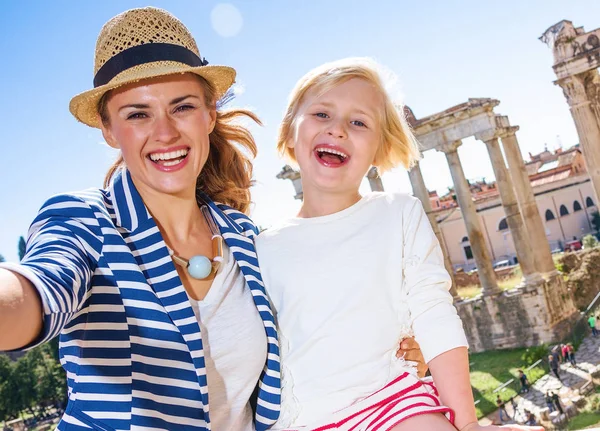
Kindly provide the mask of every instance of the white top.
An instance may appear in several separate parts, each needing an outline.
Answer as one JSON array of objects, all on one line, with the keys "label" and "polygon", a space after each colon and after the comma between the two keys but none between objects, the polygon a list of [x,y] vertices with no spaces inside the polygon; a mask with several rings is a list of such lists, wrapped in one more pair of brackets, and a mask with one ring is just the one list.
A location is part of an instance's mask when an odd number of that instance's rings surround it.
[{"label": "white top", "polygon": [[202,301],[190,300],[201,329],[207,375],[210,411],[211,430],[249,431],[254,430],[253,415],[249,402],[265,364],[267,353],[267,343],[265,329],[246,282],[228,247],[224,244],[223,261],[210,289]]},{"label": "white top", "polygon": [[364,197],[356,204],[340,212],[323,217],[291,219],[281,226],[264,231],[256,241],[262,276],[273,305],[276,309],[281,341],[282,375],[282,413],[275,427],[300,426],[327,419],[328,415],[376,391],[405,371],[417,372],[403,361],[398,361],[395,356],[399,341],[412,328],[427,362],[443,352],[468,344],[450,293],[450,278],[444,267],[441,250],[420,202],[411,196],[400,194],[373,193]]}]

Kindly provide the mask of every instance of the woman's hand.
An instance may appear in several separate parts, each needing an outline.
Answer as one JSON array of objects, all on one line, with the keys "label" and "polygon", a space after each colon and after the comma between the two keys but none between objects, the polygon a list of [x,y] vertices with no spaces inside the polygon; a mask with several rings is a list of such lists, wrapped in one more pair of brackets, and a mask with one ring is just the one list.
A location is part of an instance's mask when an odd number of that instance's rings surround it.
[{"label": "woman's hand", "polygon": [[428,369],[418,343],[413,337],[408,337],[401,340],[396,356],[399,358],[404,357],[405,360],[415,362],[417,363],[417,371],[419,377],[424,377]]},{"label": "woman's hand", "polygon": [[545,431],[544,427],[540,426],[510,425],[497,426],[493,425],[485,426],[480,425],[474,422],[463,427],[460,431],[499,431],[503,430],[508,431]]}]

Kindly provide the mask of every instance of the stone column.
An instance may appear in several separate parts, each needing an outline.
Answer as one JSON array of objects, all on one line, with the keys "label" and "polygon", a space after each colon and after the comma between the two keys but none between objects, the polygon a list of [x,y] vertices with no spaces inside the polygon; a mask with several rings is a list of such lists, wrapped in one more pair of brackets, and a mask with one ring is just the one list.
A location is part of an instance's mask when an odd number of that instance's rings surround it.
[{"label": "stone column", "polygon": [[296,192],[295,199],[303,200],[303,193],[302,182],[300,172],[295,170],[288,165],[285,165],[280,173],[275,176],[279,179],[287,179],[291,180],[293,185]]},{"label": "stone column", "polygon": [[453,267],[449,256],[448,249],[434,213],[429,198],[429,193],[426,187],[423,176],[418,163],[408,172],[414,195],[420,200],[428,217],[433,230],[440,244],[444,257],[444,264],[452,280],[452,286],[450,292],[454,298],[458,298],[457,288],[455,282]]},{"label": "stone column", "polygon": [[508,226],[511,233],[516,252],[523,275],[525,285],[536,285],[544,281],[536,270],[534,258],[532,251],[531,246],[519,209],[512,182],[507,170],[498,139],[495,136],[485,141],[493,169],[499,194],[504,210]]},{"label": "stone column", "polygon": [[450,144],[444,144],[437,147],[438,150],[444,152],[446,156],[455,188],[457,198],[467,230],[469,239],[478,270],[478,274],[483,288],[483,295],[492,295],[500,293],[495,274],[486,244],[483,235],[479,218],[474,204],[472,198],[469,185],[465,176],[457,151],[462,141],[457,141]]},{"label": "stone column", "polygon": [[596,70],[586,72],[555,81],[561,87],[570,107],[571,112],[576,126],[587,168],[595,194],[596,201],[599,202],[600,192],[600,126],[597,119],[590,101],[586,93],[585,82],[586,79],[593,79],[592,73],[597,73]]},{"label": "stone column", "polygon": [[375,192],[383,192],[384,190],[383,184],[380,176],[379,175],[377,168],[373,166],[368,172],[367,175],[371,190]]},{"label": "stone column", "polygon": [[535,264],[537,271],[545,276],[549,276],[556,273],[556,270],[544,226],[529,178],[516,136],[516,131],[520,128],[517,126],[508,128],[501,138],[504,151],[515,190],[521,213],[528,235],[532,249]]}]

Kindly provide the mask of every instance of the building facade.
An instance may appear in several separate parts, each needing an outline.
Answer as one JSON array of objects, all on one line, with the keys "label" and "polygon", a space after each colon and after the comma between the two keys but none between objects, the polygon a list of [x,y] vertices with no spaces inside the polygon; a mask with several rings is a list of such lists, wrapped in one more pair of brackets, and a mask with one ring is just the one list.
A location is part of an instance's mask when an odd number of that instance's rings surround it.
[{"label": "building facade", "polygon": [[[592,185],[586,171],[584,159],[579,147],[576,146],[567,150],[545,151],[537,155],[530,155],[530,161],[526,163],[526,167],[551,250],[555,251],[562,250],[568,241],[579,240],[584,236],[595,232],[592,222],[592,214],[597,211]],[[485,242],[494,264],[517,263],[517,255],[505,215],[495,183],[478,181],[470,183],[471,193],[482,224]],[[446,195],[440,196],[435,192],[430,192],[430,202],[445,241],[450,260],[455,270],[461,268],[467,271],[474,269],[476,265],[463,218],[451,188]]]}]

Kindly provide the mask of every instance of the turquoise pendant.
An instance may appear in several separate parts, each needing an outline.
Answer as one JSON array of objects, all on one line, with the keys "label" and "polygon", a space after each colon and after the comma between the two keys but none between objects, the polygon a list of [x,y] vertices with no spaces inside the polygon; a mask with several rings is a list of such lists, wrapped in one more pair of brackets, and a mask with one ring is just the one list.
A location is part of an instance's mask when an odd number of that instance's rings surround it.
[{"label": "turquoise pendant", "polygon": [[203,279],[207,278],[210,274],[212,269],[212,262],[205,256],[197,255],[190,258],[187,268],[188,273],[192,278],[199,279]]}]

